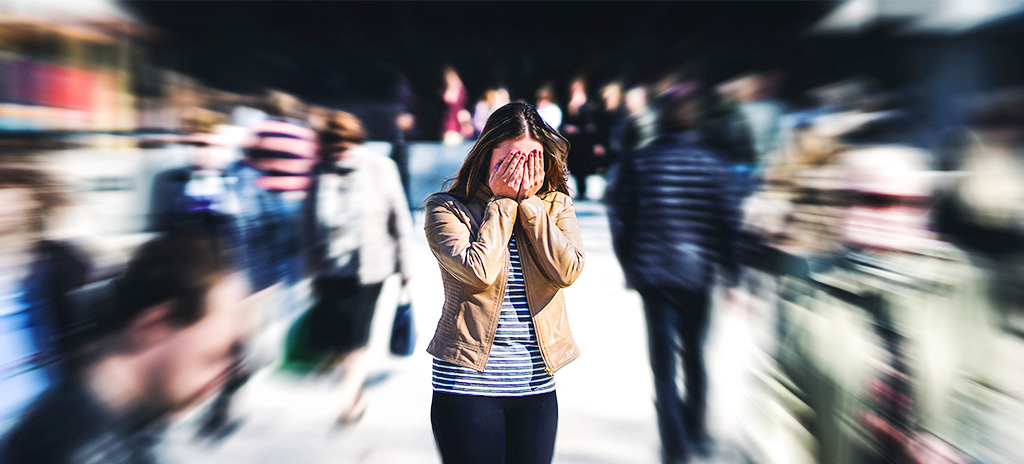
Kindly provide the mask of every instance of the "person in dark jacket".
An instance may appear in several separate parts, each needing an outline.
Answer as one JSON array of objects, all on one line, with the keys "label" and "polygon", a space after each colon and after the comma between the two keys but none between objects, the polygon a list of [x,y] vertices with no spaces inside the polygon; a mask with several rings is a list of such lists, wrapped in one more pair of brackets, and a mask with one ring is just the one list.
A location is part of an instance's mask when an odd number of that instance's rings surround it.
[{"label": "person in dark jacket", "polygon": [[[657,398],[657,410],[664,463],[684,462],[694,450],[704,454],[709,447],[704,425],[706,384],[702,347],[709,321],[711,289],[715,282],[716,267],[723,270],[726,283],[735,275],[734,240],[738,211],[731,199],[729,168],[715,153],[701,147],[699,126],[704,105],[702,96],[691,93],[666,99],[659,115],[659,136],[648,145],[625,157],[607,198],[615,251],[629,284],[642,295],[648,325],[650,358]],[[676,381],[677,360],[681,354],[685,378],[687,400],[682,400]]]}]

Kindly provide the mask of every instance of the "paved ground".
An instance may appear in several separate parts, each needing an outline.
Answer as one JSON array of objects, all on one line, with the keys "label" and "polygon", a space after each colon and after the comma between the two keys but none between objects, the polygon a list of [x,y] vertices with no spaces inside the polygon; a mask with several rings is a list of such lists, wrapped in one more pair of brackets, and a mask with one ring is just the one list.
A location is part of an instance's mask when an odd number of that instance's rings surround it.
[{"label": "paved ground", "polygon": [[[417,271],[413,292],[420,347],[411,358],[397,359],[386,354],[395,292],[394,281],[387,285],[375,320],[370,350],[374,366],[368,393],[370,404],[364,419],[352,428],[339,432],[330,429],[337,408],[331,379],[293,378],[267,369],[252,380],[239,396],[238,409],[243,419],[237,432],[215,447],[192,441],[188,420],[176,428],[167,445],[168,451],[191,463],[399,463],[439,463],[430,429],[430,357],[423,349],[432,334],[442,303],[442,288],[438,267],[420,234],[414,258]],[[555,463],[657,463],[659,446],[646,348],[646,333],[639,295],[625,288],[621,272],[612,252],[604,210],[599,204],[590,202],[577,205],[587,256],[585,272],[566,293],[574,333],[583,353],[581,357],[556,375],[560,417]],[[715,371],[725,371],[723,362],[716,362]]]}]

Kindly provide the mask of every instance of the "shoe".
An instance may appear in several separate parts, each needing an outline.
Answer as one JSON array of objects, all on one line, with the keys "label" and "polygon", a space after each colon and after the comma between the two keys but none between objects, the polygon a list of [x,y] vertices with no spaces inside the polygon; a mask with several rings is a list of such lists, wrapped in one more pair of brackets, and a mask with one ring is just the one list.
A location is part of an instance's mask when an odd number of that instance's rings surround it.
[{"label": "shoe", "polygon": [[714,440],[705,434],[704,436],[693,440],[691,444],[691,447],[697,457],[704,459],[708,459],[714,456],[716,451],[716,446]]},{"label": "shoe", "polygon": [[335,428],[340,430],[350,427],[360,421],[365,414],[368,404],[361,392],[353,405],[339,416],[335,423]]}]

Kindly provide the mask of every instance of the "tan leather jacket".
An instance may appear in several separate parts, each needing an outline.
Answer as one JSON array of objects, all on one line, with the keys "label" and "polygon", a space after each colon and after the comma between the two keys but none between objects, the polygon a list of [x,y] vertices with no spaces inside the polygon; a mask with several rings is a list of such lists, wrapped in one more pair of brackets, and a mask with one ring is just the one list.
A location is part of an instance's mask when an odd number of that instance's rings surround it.
[{"label": "tan leather jacket", "polygon": [[584,260],[581,235],[571,199],[560,192],[549,192],[518,202],[510,198],[489,199],[490,192],[484,189],[467,204],[448,194],[435,194],[426,203],[425,230],[430,248],[440,263],[445,293],[445,302],[435,335],[428,347],[427,352],[448,362],[482,371],[486,366],[498,323],[510,266],[508,243],[514,229],[519,245],[528,303],[540,348],[548,372],[554,372],[578,357],[579,351],[569,327],[562,289],[572,284],[582,271]]}]

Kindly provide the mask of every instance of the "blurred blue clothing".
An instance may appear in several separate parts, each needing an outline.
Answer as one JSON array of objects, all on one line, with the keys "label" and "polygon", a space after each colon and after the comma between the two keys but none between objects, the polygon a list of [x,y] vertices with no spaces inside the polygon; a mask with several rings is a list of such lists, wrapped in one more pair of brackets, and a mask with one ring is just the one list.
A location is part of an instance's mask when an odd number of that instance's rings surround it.
[{"label": "blurred blue clothing", "polygon": [[289,289],[288,305],[294,304],[291,287],[303,278],[305,269],[303,248],[305,247],[303,233],[303,206],[306,200],[305,192],[301,195],[292,195],[297,192],[271,194],[279,197],[278,200],[284,226],[279,239],[283,250],[287,250],[277,262],[277,273]]},{"label": "blurred blue clothing", "polygon": [[639,290],[654,288],[672,288],[701,293],[713,284],[716,264],[730,281],[734,278],[737,266],[735,239],[739,223],[733,177],[730,167],[714,153],[697,145],[698,136],[692,132],[663,135],[624,158],[618,167],[607,193],[608,209],[614,248],[630,285]]},{"label": "blurred blue clothing", "polygon": [[153,232],[183,232],[206,235],[218,238],[225,249],[234,251],[239,245],[239,234],[235,217],[237,208],[230,190],[233,179],[227,176],[225,172],[217,170],[204,170],[194,166],[189,166],[169,170],[158,173],[153,183],[151,205],[147,230]]},{"label": "blurred blue clothing", "polygon": [[754,193],[760,182],[756,172],[757,166],[755,163],[733,163],[731,167],[732,175],[734,201],[739,204],[750,195]]},{"label": "blurred blue clothing", "polygon": [[62,372],[60,365],[63,361],[59,347],[55,342],[56,326],[54,318],[54,305],[48,282],[50,275],[49,268],[52,263],[41,260],[33,264],[27,278],[15,288],[4,290],[0,294],[0,393],[0,437],[4,434],[20,417],[34,400],[60,379]]},{"label": "blurred blue clothing", "polygon": [[227,175],[230,179],[231,202],[239,239],[240,257],[239,262],[248,275],[254,291],[262,290],[280,282],[296,282],[301,276],[302,269],[301,236],[301,211],[303,199],[294,192],[272,193],[259,186],[256,181],[264,174],[243,160],[235,163],[228,170]]}]

